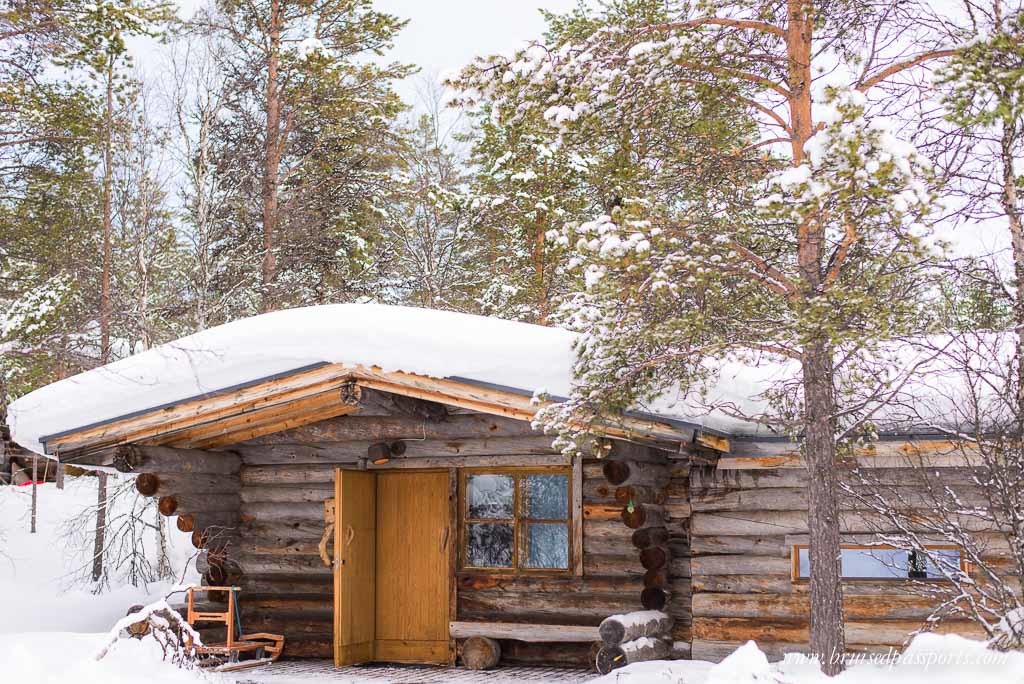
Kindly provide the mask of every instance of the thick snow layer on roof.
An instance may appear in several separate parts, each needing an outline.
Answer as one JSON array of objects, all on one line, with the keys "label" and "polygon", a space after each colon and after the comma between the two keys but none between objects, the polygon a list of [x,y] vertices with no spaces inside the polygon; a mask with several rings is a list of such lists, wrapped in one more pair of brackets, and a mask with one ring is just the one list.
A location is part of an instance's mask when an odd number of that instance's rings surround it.
[{"label": "thick snow layer on roof", "polygon": [[[480,316],[425,309],[368,304],[339,304],[285,310],[248,318],[213,328],[41,388],[13,402],[9,411],[15,441],[42,454],[40,438],[322,362],[379,366],[386,371],[402,371],[442,378],[457,377],[535,392],[542,390],[556,396],[568,396],[570,389],[574,334],[564,330]],[[670,416],[702,424],[704,418],[665,411]],[[716,427],[724,428],[736,422],[723,416]]]},{"label": "thick snow layer on roof", "polygon": [[[213,328],[42,388],[15,401],[8,409],[15,441],[42,454],[40,438],[326,362],[379,367],[386,371],[402,371],[440,378],[456,378],[563,397],[571,394],[574,334],[560,329],[446,311],[370,304],[340,304],[286,310],[248,318]],[[843,400],[844,411],[860,403],[857,413],[872,418],[884,432],[969,423],[971,406],[964,406],[966,385],[993,386],[1012,354],[1012,337],[981,334],[959,338],[931,338],[895,345],[863,360],[868,368],[874,363],[881,375],[865,381],[863,371]],[[641,409],[662,417],[734,435],[764,434],[771,412],[765,393],[800,378],[798,362],[761,359],[715,361],[715,381],[686,394],[670,393]],[[981,370],[973,379],[964,379],[964,364]],[[912,380],[899,379],[900,372],[913,369]]]}]

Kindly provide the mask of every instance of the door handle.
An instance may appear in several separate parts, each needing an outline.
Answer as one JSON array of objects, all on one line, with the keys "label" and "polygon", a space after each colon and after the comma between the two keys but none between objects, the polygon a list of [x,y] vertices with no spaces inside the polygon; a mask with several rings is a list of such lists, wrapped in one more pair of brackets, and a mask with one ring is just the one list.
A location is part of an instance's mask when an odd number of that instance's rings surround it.
[{"label": "door handle", "polygon": [[352,541],[354,540],[355,532],[354,528],[348,524],[346,532],[345,545],[347,546],[351,545]]},{"label": "door handle", "polygon": [[440,552],[444,552],[446,550],[450,533],[450,527],[446,526],[443,531],[440,546]]},{"label": "door handle", "polygon": [[329,546],[329,542],[333,534],[334,528],[334,523],[330,523],[326,525],[318,547],[319,554],[325,566],[330,567],[332,566],[331,552]]}]

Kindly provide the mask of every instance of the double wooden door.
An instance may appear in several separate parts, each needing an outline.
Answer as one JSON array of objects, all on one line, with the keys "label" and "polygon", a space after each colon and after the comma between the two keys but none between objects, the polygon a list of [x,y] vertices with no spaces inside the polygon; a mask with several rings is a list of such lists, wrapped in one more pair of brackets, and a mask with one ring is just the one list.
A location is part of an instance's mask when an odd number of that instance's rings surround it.
[{"label": "double wooden door", "polygon": [[450,662],[449,617],[450,566],[453,550],[449,475],[447,471],[352,471],[336,470],[335,570],[335,663],[341,665],[372,661],[443,663]]}]

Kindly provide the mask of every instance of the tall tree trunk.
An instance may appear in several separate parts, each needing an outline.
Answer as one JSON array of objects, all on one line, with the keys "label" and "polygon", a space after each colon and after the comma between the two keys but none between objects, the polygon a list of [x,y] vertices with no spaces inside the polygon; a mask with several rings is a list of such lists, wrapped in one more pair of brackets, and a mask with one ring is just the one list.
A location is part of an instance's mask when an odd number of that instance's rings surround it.
[{"label": "tall tree trunk", "polygon": [[276,276],[275,235],[278,226],[279,174],[281,159],[281,98],[278,71],[279,67],[282,14],[279,0],[271,0],[268,33],[266,100],[266,121],[262,193],[263,209],[263,249],[261,293],[261,308],[264,312],[273,310],[276,304],[273,289]]},{"label": "tall tree trunk", "polygon": [[112,253],[112,174],[113,96],[114,58],[109,56],[106,72],[106,94],[104,116],[103,149],[102,211],[103,229],[103,249],[99,323],[100,329],[100,363],[105,364],[110,361],[111,289]]},{"label": "tall tree trunk", "polygon": [[[802,372],[804,396],[804,450],[808,471],[810,591],[810,650],[821,658],[822,669],[828,676],[842,672],[845,647],[842,604],[840,532],[839,528],[834,419],[836,410],[833,383],[833,351],[827,338],[820,336],[809,341],[803,349]],[[804,146],[814,133],[811,100],[811,69],[813,9],[805,0],[788,0],[788,21],[786,31],[793,165],[800,165],[805,159]],[[822,226],[811,216],[806,216],[798,227],[798,262],[804,289],[802,296],[805,301],[820,295],[823,285],[822,264],[824,238]]]},{"label": "tall tree trunk", "polygon": [[1013,146],[1018,134],[1016,120],[1011,120],[1004,123],[1001,142],[1002,186],[1001,201],[1008,220],[1014,269],[1015,289],[1014,314],[1013,318],[1016,329],[1016,358],[1017,364],[1016,397],[1018,420],[1024,420],[1024,227],[1019,209],[1014,168],[1014,153]]},{"label": "tall tree trunk", "polygon": [[97,498],[97,514],[94,541],[94,550],[92,570],[92,578],[94,583],[100,583],[104,576],[104,554],[106,531],[107,507],[107,485],[108,475],[104,472],[97,472],[98,491]]},{"label": "tall tree trunk", "polygon": [[[102,189],[103,197],[103,259],[100,310],[100,361],[103,365],[110,361],[111,354],[110,333],[111,311],[112,231],[112,149],[114,93],[114,58],[109,56],[106,73],[106,95],[104,117],[103,152],[104,168]],[[104,573],[104,559],[107,498],[107,473],[97,472],[98,485],[97,512],[94,539],[92,578],[94,582],[100,582]]]}]

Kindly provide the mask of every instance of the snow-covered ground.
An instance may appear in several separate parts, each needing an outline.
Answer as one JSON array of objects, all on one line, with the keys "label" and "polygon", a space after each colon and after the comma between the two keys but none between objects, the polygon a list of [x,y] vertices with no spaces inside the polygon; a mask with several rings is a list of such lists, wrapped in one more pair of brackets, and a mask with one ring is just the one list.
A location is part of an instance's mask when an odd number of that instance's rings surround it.
[{"label": "snow-covered ground", "polygon": [[919,635],[902,655],[881,659],[877,662],[862,662],[854,664],[839,676],[832,678],[823,675],[817,663],[796,660],[772,664],[753,642],[749,642],[719,664],[697,661],[651,662],[631,665],[594,680],[590,684],[1017,684],[1024,682],[1024,653],[1000,653],[987,649],[984,643],[952,635]]},{"label": "snow-covered ground", "polygon": [[[145,604],[162,597],[181,582],[174,580],[134,587],[117,577],[111,577],[111,589],[95,595],[83,579],[88,573],[92,551],[91,540],[77,541],[66,529],[78,519],[82,522],[81,530],[87,534],[93,526],[97,481],[94,477],[67,477],[65,489],[60,491],[51,483],[38,486],[37,534],[30,534],[31,486],[0,486],[0,591],[4,609],[0,611],[0,633],[51,631],[88,633],[105,632],[134,605]],[[194,551],[188,535],[179,533],[170,518],[168,546],[170,560],[178,579]],[[109,487],[111,492],[127,480],[111,476]],[[155,545],[151,538],[149,552],[155,553]],[[113,518],[119,511],[111,510]]]},{"label": "snow-covered ground", "polygon": [[[150,603],[175,588],[173,580],[136,588],[124,583],[98,595],[74,581],[87,566],[90,550],[67,540],[67,521],[90,516],[96,493],[95,477],[69,478],[63,492],[51,484],[39,486],[38,533],[29,534],[30,487],[0,487],[0,628],[0,682],[19,684],[124,684],[145,681],[149,684],[211,683],[216,684],[257,681],[253,673],[217,674],[194,670],[182,670],[163,660],[161,651],[153,640],[120,639],[100,661],[95,657],[110,641],[110,630],[131,605]],[[833,680],[823,676],[815,663],[788,662],[771,664],[752,642],[719,664],[686,661],[639,663],[594,680],[593,684],[923,684],[1024,684],[1024,653],[1001,654],[986,649],[983,643],[955,636],[922,635],[900,660],[857,664]],[[180,570],[193,552],[188,537],[172,532],[169,538],[171,563]]]}]

